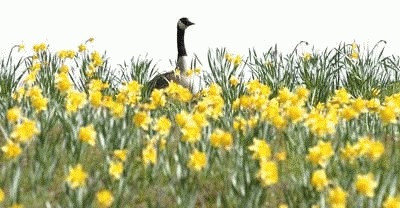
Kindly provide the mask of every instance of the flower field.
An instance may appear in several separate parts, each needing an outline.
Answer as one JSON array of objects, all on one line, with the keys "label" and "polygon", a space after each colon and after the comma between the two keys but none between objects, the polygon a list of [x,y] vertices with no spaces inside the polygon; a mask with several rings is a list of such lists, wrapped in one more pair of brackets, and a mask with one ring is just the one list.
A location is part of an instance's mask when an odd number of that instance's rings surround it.
[{"label": "flower field", "polygon": [[282,54],[275,45],[262,54],[250,49],[247,55],[234,55],[224,49],[209,50],[206,68],[196,58],[192,62],[192,69],[185,75],[201,77],[206,86],[197,94],[174,83],[162,90],[152,89],[148,82],[157,72],[157,65],[147,57],[135,57],[115,68],[110,67],[107,57],[92,48],[92,38],[72,50],[54,50],[42,42],[28,49],[23,45],[13,47],[7,56],[0,59],[0,207],[280,207],[383,207],[387,208],[400,207],[400,134],[400,58],[396,56],[384,56],[384,42],[378,42],[373,48],[362,48],[355,43],[339,45],[335,48],[318,51],[300,52],[301,41],[290,54]]}]

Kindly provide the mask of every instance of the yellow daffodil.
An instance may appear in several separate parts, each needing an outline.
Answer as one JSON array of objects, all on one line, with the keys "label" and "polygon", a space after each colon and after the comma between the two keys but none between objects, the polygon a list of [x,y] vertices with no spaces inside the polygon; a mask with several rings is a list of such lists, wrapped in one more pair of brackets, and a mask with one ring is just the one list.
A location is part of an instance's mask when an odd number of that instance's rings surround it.
[{"label": "yellow daffodil", "polygon": [[340,186],[336,186],[338,187],[333,188],[330,190],[329,191],[329,198],[328,200],[330,207],[335,208],[344,208],[346,207],[347,199],[347,194]]},{"label": "yellow daffodil", "polygon": [[114,157],[115,157],[124,162],[125,160],[126,162],[128,150],[126,149],[116,149],[118,150],[114,150],[113,153]]},{"label": "yellow daffodil", "polygon": [[201,128],[195,121],[191,120],[187,121],[181,130],[182,134],[182,141],[186,141],[192,143],[199,141],[201,137]]},{"label": "yellow daffodil", "polygon": [[100,91],[104,89],[106,89],[110,86],[109,85],[108,83],[104,83],[102,80],[96,79],[92,79],[89,84],[89,87],[90,91]]},{"label": "yellow daffodil", "polygon": [[275,155],[275,158],[279,161],[285,161],[287,158],[287,152],[283,151],[279,151],[281,152],[277,152]]},{"label": "yellow daffodil", "polygon": [[152,120],[148,114],[148,113],[139,111],[141,112],[138,112],[134,115],[133,120],[134,124],[138,127],[142,128],[144,130],[148,130],[148,128]]},{"label": "yellow daffodil", "polygon": [[92,62],[95,67],[98,67],[103,65],[103,59],[99,52],[95,51],[91,53],[91,58]]},{"label": "yellow daffodil", "polygon": [[78,135],[79,139],[80,140],[87,143],[92,146],[95,146],[96,142],[96,136],[97,134],[94,128],[94,126],[95,125],[91,124],[80,128],[79,131]]},{"label": "yellow daffodil", "polygon": [[96,194],[97,203],[101,206],[99,207],[111,207],[112,203],[114,202],[114,198],[111,192],[111,191],[104,189],[99,191]]},{"label": "yellow daffodil", "polygon": [[18,45],[18,52],[25,51],[25,45],[22,43]]},{"label": "yellow daffodil", "polygon": [[182,110],[182,111],[176,114],[175,117],[175,121],[178,125],[179,127],[183,128],[183,127],[186,123],[188,121],[192,119],[191,115],[190,115],[185,111]]},{"label": "yellow daffodil", "polygon": [[70,70],[69,66],[64,64],[63,63],[60,67],[59,72],[62,73],[68,73]]},{"label": "yellow daffodil", "polygon": [[34,136],[38,135],[40,132],[38,128],[36,126],[36,122],[32,120],[25,118],[22,123],[19,124],[15,126],[10,136],[20,142],[24,143],[28,142],[32,140]]},{"label": "yellow daffodil", "polygon": [[153,144],[148,144],[142,151],[142,159],[144,164],[146,165],[150,163],[154,165],[157,161],[157,151]]},{"label": "yellow daffodil", "polygon": [[351,57],[351,58],[356,59],[360,58],[359,57],[358,49],[358,45],[354,42],[353,44],[352,42]]},{"label": "yellow daffodil", "polygon": [[36,111],[37,112],[43,111],[47,110],[48,99],[44,97],[41,95],[39,96],[32,96],[30,99],[30,100],[32,104],[32,105]]},{"label": "yellow daffodil", "polygon": [[302,106],[296,105],[291,105],[286,108],[286,113],[289,118],[290,118],[293,123],[298,123],[304,119],[306,115],[306,111],[305,110]]},{"label": "yellow daffodil", "polygon": [[303,58],[305,61],[309,61],[310,60],[312,55],[310,55],[312,54],[307,52],[303,54]]},{"label": "yellow daffodil", "polygon": [[265,140],[261,139],[254,138],[253,140],[253,144],[247,148],[253,152],[252,158],[258,160],[263,161],[261,160],[266,160],[270,159],[272,153],[269,145]]},{"label": "yellow daffodil", "polygon": [[400,206],[400,195],[395,196],[397,197],[392,196],[388,196],[384,202],[383,203],[383,208],[399,208]]},{"label": "yellow daffodil", "polygon": [[1,147],[1,149],[4,153],[6,158],[9,159],[13,159],[17,157],[21,154],[22,150],[19,144],[14,142],[10,140],[9,139],[5,145]]},{"label": "yellow daffodil", "polygon": [[319,169],[321,170],[317,170],[312,173],[311,181],[311,185],[318,191],[320,192],[324,190],[325,186],[326,188],[328,184],[328,179],[324,169]]},{"label": "yellow daffodil", "polygon": [[85,44],[81,44],[78,46],[78,50],[79,52],[83,52],[87,50],[87,48]]},{"label": "yellow daffodil", "polygon": [[161,116],[156,122],[156,123],[153,128],[156,131],[161,135],[163,135],[165,136],[169,134],[170,129],[172,125],[172,124],[169,119],[165,116]]},{"label": "yellow daffodil", "polygon": [[115,118],[123,118],[124,116],[125,111],[125,107],[124,104],[117,102],[110,102],[110,103],[109,107],[108,107],[112,114]]},{"label": "yellow daffodil", "polygon": [[187,165],[188,165],[189,168],[195,171],[200,171],[206,166],[207,162],[207,157],[205,153],[197,150],[196,148],[195,151],[194,149],[190,155],[190,158]]},{"label": "yellow daffodil", "polygon": [[296,88],[295,95],[301,100],[306,100],[308,97],[310,93],[308,89],[304,86],[298,86],[300,87]]},{"label": "yellow daffodil", "polygon": [[361,194],[365,196],[370,198],[374,197],[375,193],[374,191],[378,184],[374,179],[374,177],[370,172],[369,174],[361,175],[357,175],[357,178],[355,184],[356,190]]},{"label": "yellow daffodil", "polygon": [[193,96],[189,89],[186,88],[173,82],[171,82],[167,88],[165,90],[166,93],[169,98],[172,98],[178,101],[185,103],[189,102],[192,98]]},{"label": "yellow daffodil", "polygon": [[341,113],[343,118],[348,121],[356,118],[359,116],[359,113],[356,111],[350,106],[347,106],[343,107],[343,108]]},{"label": "yellow daffodil", "polygon": [[109,173],[113,178],[117,180],[120,179],[120,178],[122,174],[124,169],[123,164],[122,162],[118,161],[111,161],[110,164],[109,169]]},{"label": "yellow daffodil", "polygon": [[38,53],[47,49],[47,45],[44,43],[38,43],[40,44],[35,44],[33,47],[34,52],[37,53]]},{"label": "yellow daffodil", "polygon": [[231,86],[235,87],[239,84],[239,80],[236,78],[238,77],[232,76],[231,77],[229,80]]},{"label": "yellow daffodil", "polygon": [[78,164],[74,167],[70,168],[69,173],[66,179],[67,182],[72,189],[79,188],[77,187],[82,187],[86,185],[86,181],[88,177],[88,175],[83,169],[81,164]]},{"label": "yellow daffodil", "polygon": [[264,161],[260,161],[260,168],[256,175],[256,176],[259,180],[261,182],[262,186],[269,186],[277,183],[279,179],[278,170],[278,168],[276,162],[263,160]]},{"label": "yellow daffodil", "polygon": [[331,98],[330,102],[336,104],[346,104],[350,103],[351,99],[351,95],[349,94],[345,88],[341,88],[337,90],[335,90],[335,95]]},{"label": "yellow daffodil", "polygon": [[379,110],[379,114],[382,121],[385,125],[392,123],[397,123],[397,116],[395,110],[392,106],[384,106]]},{"label": "yellow daffodil", "polygon": [[309,152],[306,158],[310,161],[315,165],[321,165],[319,166],[324,167],[327,165],[328,161],[334,154],[333,148],[331,142],[327,142],[319,141],[317,145],[310,148],[309,147]]},{"label": "yellow daffodil", "polygon": [[363,113],[367,112],[367,101],[359,97],[357,98],[353,100],[352,99],[352,103],[351,106],[354,111],[358,113]]},{"label": "yellow daffodil", "polygon": [[5,193],[4,193],[3,189],[0,188],[0,203],[2,203],[4,201],[5,197]]},{"label": "yellow daffodil", "polygon": [[220,129],[217,129],[211,134],[210,139],[212,146],[219,148],[223,148],[227,150],[231,149],[233,141],[232,136],[229,132],[224,131]]},{"label": "yellow daffodil", "polygon": [[133,80],[121,86],[119,94],[117,97],[119,96],[118,101],[122,103],[126,103],[133,106],[134,105],[138,104],[141,98],[141,93],[142,85],[137,82],[138,81]]},{"label": "yellow daffodil", "polygon": [[80,92],[76,90],[69,90],[67,94],[66,108],[67,112],[75,112],[79,109],[83,108],[87,102],[86,97],[87,99],[87,97],[86,93]]},{"label": "yellow daffodil", "polygon": [[236,67],[241,63],[242,59],[240,55],[236,55],[232,62],[233,62],[234,66]]},{"label": "yellow daffodil", "polygon": [[62,72],[58,74],[57,74],[55,80],[57,89],[64,93],[68,92],[71,89],[73,85],[69,78],[69,76],[67,72]]},{"label": "yellow daffodil", "polygon": [[94,42],[94,38],[92,37],[90,37],[87,41],[86,39],[86,44],[88,42],[93,43]]},{"label": "yellow daffodil", "polygon": [[72,50],[62,50],[57,53],[57,54],[59,58],[63,60],[69,58],[69,59],[73,59],[75,56],[76,52]]},{"label": "yellow daffodil", "polygon": [[151,102],[150,106],[151,105],[153,109],[155,109],[159,107],[164,107],[166,104],[166,96],[164,95],[164,91],[159,89],[154,89],[151,94],[151,99],[150,97]]},{"label": "yellow daffodil", "polygon": [[14,107],[9,109],[8,108],[6,115],[7,121],[11,123],[16,123],[21,117],[21,109],[18,107]]},{"label": "yellow daffodil", "polygon": [[19,203],[13,203],[12,205],[7,208],[24,208],[24,205]]},{"label": "yellow daffodil", "polygon": [[278,92],[278,99],[280,103],[284,104],[289,101],[291,100],[294,95],[292,92],[291,93],[287,87],[285,87],[281,89]]},{"label": "yellow daffodil", "polygon": [[100,107],[102,104],[102,93],[99,91],[90,91],[89,94],[89,101],[92,106],[96,108]]},{"label": "yellow daffodil", "polygon": [[341,158],[347,160],[352,164],[358,155],[358,148],[355,146],[349,144],[345,144],[347,145],[340,150],[341,154]]}]

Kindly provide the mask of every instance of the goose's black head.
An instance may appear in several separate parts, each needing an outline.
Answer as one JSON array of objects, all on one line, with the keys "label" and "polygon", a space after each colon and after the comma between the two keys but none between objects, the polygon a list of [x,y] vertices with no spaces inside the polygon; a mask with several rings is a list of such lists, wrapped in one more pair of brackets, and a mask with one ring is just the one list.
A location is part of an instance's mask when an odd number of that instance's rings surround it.
[{"label": "goose's black head", "polygon": [[184,30],[188,27],[194,24],[194,23],[189,20],[188,18],[184,17],[180,19],[179,20],[177,24],[178,29],[183,30]]}]

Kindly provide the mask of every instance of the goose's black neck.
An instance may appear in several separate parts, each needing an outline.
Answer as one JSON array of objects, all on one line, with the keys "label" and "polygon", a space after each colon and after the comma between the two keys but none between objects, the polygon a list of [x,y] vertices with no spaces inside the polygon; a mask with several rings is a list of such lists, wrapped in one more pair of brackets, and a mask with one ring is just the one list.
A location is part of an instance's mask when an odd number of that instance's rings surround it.
[{"label": "goose's black neck", "polygon": [[177,30],[177,43],[178,53],[178,57],[185,56],[187,56],[186,47],[185,49],[185,44],[184,40],[185,30],[183,30],[178,27]]}]

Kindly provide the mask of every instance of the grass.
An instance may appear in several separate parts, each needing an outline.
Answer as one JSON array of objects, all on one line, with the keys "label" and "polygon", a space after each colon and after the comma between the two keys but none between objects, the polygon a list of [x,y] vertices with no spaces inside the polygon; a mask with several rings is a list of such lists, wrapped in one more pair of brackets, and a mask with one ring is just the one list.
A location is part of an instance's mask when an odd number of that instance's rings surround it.
[{"label": "grass", "polygon": [[[297,48],[306,42],[300,42],[290,54],[282,54],[275,45],[261,54],[251,49],[246,57],[237,56],[222,48],[208,51],[208,69],[199,74],[206,86],[199,94],[193,95],[186,89],[172,84],[164,90],[153,90],[147,83],[157,72],[157,66],[151,58],[138,56],[114,69],[108,63],[106,54],[100,55],[97,51],[81,50],[68,55],[62,51],[53,52],[47,45],[38,44],[30,56],[14,59],[18,56],[14,46],[6,58],[0,60],[0,140],[1,151],[0,168],[0,206],[22,205],[26,207],[206,207],[313,207],[333,207],[333,198],[341,193],[333,192],[338,186],[346,193],[345,200],[337,200],[349,207],[380,207],[388,203],[391,196],[399,198],[400,185],[398,175],[400,158],[398,133],[400,128],[398,118],[400,111],[399,76],[400,64],[398,55],[384,56],[384,42],[380,41],[372,49],[362,48],[356,44],[340,44],[336,48],[300,53]],[[362,186],[357,186],[361,177],[372,173],[372,178]],[[104,189],[113,196],[100,201],[99,192]],[[85,173],[76,173],[74,180],[71,172],[79,163]],[[202,68],[200,60],[192,60],[192,68]],[[124,150],[125,159],[115,155],[115,150]],[[314,176],[319,169],[326,173],[326,178]],[[10,141],[18,146],[20,151],[11,151]],[[91,125],[93,129],[82,133],[82,128]],[[28,121],[34,122],[32,126],[19,127]],[[122,164],[119,170],[110,167],[118,163]],[[12,108],[20,109],[12,115]],[[204,156],[195,155],[196,150]]]}]

